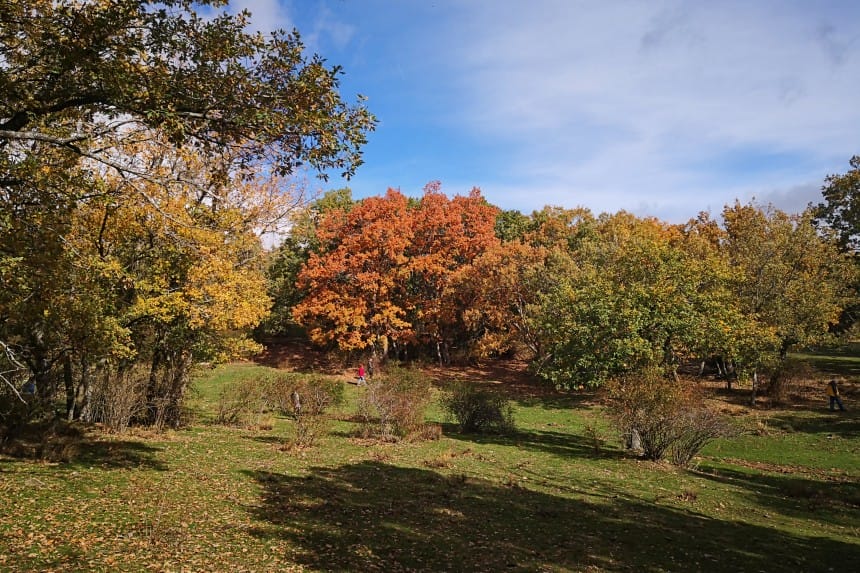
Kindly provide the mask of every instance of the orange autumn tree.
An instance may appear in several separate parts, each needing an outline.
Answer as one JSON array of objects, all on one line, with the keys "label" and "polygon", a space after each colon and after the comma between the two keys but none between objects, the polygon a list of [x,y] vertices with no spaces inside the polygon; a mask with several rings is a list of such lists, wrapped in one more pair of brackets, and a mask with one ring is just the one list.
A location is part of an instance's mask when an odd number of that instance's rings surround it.
[{"label": "orange autumn tree", "polygon": [[409,274],[407,251],[412,239],[411,214],[407,198],[397,190],[389,189],[385,196],[366,198],[350,210],[336,209],[324,216],[318,227],[319,252],[313,253],[298,275],[297,285],[309,294],[293,308],[294,320],[308,328],[308,334],[314,343],[322,345],[335,344],[342,350],[369,349],[386,353],[390,344],[410,340],[414,334],[408,316],[406,285]]},{"label": "orange autumn tree", "polygon": [[334,345],[343,350],[370,349],[371,353],[385,355],[391,345],[417,344],[433,348],[441,360],[447,360],[450,343],[465,330],[461,328],[463,310],[462,301],[448,289],[452,275],[497,242],[493,230],[498,209],[486,203],[476,188],[468,195],[448,199],[441,191],[438,183],[430,183],[420,201],[410,201],[398,191],[390,189],[384,197],[372,197],[359,202],[348,212],[340,209],[332,211],[319,223],[317,233],[320,243],[319,252],[312,255],[298,276],[297,286],[309,294],[292,310],[295,320],[306,327],[312,342],[322,345]]},{"label": "orange autumn tree", "polygon": [[413,239],[409,249],[411,273],[409,287],[410,307],[415,309],[413,321],[419,342],[430,345],[440,362],[448,362],[450,347],[464,331],[462,317],[465,308],[461,296],[450,288],[452,277],[470,264],[482,253],[499,242],[494,232],[496,218],[499,210],[486,202],[477,187],[466,196],[456,196],[450,200],[441,190],[440,182],[432,182],[425,187],[424,194],[413,215]]},{"label": "orange autumn tree", "polygon": [[480,357],[502,354],[518,348],[526,348],[535,360],[540,361],[545,357],[545,336],[534,322],[541,294],[547,291],[552,280],[547,264],[548,250],[543,247],[537,247],[518,241],[510,241],[494,245],[455,275],[451,288],[462,302],[464,326],[472,339],[471,350]]}]

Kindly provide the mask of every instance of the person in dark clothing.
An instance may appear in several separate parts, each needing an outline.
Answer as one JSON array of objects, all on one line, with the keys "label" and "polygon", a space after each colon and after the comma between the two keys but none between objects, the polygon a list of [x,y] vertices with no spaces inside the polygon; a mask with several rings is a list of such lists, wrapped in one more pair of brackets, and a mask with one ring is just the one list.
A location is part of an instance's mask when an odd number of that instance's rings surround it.
[{"label": "person in dark clothing", "polygon": [[829,407],[831,411],[835,411],[835,405],[838,405],[840,411],[846,411],[841,400],[836,378],[832,378],[827,385],[826,391],[829,398]]}]

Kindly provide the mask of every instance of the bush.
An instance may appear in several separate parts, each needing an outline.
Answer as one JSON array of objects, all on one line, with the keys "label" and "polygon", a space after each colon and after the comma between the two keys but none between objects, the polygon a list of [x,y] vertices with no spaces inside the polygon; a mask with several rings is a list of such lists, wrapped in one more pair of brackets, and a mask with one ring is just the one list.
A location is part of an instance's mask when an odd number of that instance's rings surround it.
[{"label": "bush", "polygon": [[293,445],[304,447],[312,446],[325,426],[326,421],[324,415],[331,406],[341,403],[343,398],[343,386],[341,382],[324,376],[287,373],[272,373],[259,375],[247,380],[231,382],[223,388],[219,397],[217,422],[223,424],[262,427],[262,421],[267,412],[274,411],[294,418],[296,422],[296,436]]},{"label": "bush", "polygon": [[637,373],[626,375],[609,383],[609,402],[616,422],[630,444],[638,437],[643,455],[648,459],[661,460],[671,444],[677,439],[676,435],[675,418],[683,409],[684,397],[680,384],[669,378],[662,372],[656,369],[649,369]]},{"label": "bush", "polygon": [[504,396],[473,384],[461,383],[454,386],[449,394],[442,401],[442,406],[451,417],[457,421],[461,432],[470,433],[480,433],[487,432],[506,433],[514,430],[513,410],[509,402]]},{"label": "bush", "polygon": [[267,398],[267,381],[265,376],[257,376],[246,380],[237,380],[229,382],[224,386],[219,394],[217,419],[217,423],[228,425],[255,426],[269,406]]},{"label": "bush", "polygon": [[363,431],[365,435],[374,435],[386,440],[398,439],[420,431],[424,425],[425,412],[430,402],[430,381],[417,371],[389,365],[384,375],[378,375],[367,384],[363,393],[358,402],[358,414],[364,423]]},{"label": "bush", "polygon": [[340,404],[343,400],[343,385],[339,380],[319,375],[286,374],[273,376],[268,379],[266,393],[274,408],[282,414],[289,415],[297,418],[306,415],[316,416],[324,414],[330,407]]},{"label": "bush", "polygon": [[669,447],[670,459],[674,465],[683,466],[688,466],[692,460],[706,444],[717,438],[731,436],[736,434],[736,430],[723,416],[709,409],[699,407],[684,413],[677,418],[677,438]]},{"label": "bush", "polygon": [[766,391],[766,393],[771,399],[774,404],[781,404],[787,402],[791,394],[795,391],[802,381],[815,377],[812,368],[808,362],[790,358],[781,362],[779,366],[771,373]]},{"label": "bush", "polygon": [[731,427],[722,416],[708,409],[694,389],[679,382],[656,369],[648,369],[616,379],[609,386],[609,403],[618,426],[630,444],[638,437],[643,456],[651,460],[661,460],[669,453],[671,461],[679,465],[687,465],[709,441],[730,434]]},{"label": "bush", "polygon": [[91,412],[89,417],[92,421],[101,422],[113,432],[122,432],[126,430],[134,419],[143,414],[146,409],[146,389],[148,378],[148,371],[144,368],[133,368],[120,372],[110,369],[105,370],[96,375],[92,381],[92,392],[89,405]]},{"label": "bush", "polygon": [[302,448],[313,446],[327,424],[326,412],[331,407],[343,402],[343,385],[339,380],[317,375],[284,375],[271,378],[268,384],[268,395],[277,410],[296,419],[296,433],[291,445]]}]

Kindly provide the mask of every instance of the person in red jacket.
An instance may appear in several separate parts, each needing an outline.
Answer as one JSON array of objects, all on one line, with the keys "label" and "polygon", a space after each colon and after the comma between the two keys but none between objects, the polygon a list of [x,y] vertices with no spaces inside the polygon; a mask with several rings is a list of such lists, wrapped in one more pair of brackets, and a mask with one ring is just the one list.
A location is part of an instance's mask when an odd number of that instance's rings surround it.
[{"label": "person in red jacket", "polygon": [[358,368],[358,384],[361,385],[365,384],[365,372],[364,365],[360,364]]}]

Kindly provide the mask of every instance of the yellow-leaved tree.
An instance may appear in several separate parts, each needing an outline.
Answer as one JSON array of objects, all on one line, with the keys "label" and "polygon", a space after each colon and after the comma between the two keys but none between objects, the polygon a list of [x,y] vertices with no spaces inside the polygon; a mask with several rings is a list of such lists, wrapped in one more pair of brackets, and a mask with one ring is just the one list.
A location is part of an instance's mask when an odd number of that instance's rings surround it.
[{"label": "yellow-leaved tree", "polygon": [[[90,201],[76,209],[66,244],[86,269],[100,275],[100,283],[107,286],[99,299],[119,331],[121,343],[103,358],[112,358],[117,368],[130,362],[146,365],[146,418],[158,425],[177,424],[192,362],[204,360],[222,360],[257,347],[246,335],[267,313],[271,302],[267,295],[258,231],[274,224],[296,203],[296,190],[275,179],[261,180],[248,174],[236,174],[228,183],[212,177],[206,161],[192,153],[163,154],[159,146],[140,145],[128,150],[140,161],[147,161],[149,173],[163,181],[173,175],[174,185],[162,185],[146,179],[133,180],[107,175],[102,182],[105,193],[97,200]],[[80,410],[87,411],[88,388],[82,388]],[[81,350],[82,366],[96,363]],[[91,376],[82,376],[85,385]]]}]

